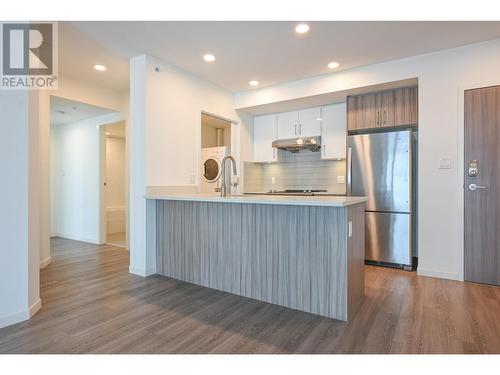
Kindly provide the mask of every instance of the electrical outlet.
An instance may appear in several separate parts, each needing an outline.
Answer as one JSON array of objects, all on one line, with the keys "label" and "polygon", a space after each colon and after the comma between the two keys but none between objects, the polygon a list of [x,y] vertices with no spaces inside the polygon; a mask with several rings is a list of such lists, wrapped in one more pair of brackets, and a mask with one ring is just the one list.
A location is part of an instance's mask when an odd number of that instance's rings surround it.
[{"label": "electrical outlet", "polygon": [[194,175],[189,175],[189,184],[195,184],[196,182],[196,176]]},{"label": "electrical outlet", "polygon": [[273,176],[271,178],[271,184],[274,185],[276,184],[276,178],[277,177]]},{"label": "electrical outlet", "polygon": [[345,183],[345,177],[344,175],[340,175],[338,176],[337,177],[337,183],[341,184]]}]

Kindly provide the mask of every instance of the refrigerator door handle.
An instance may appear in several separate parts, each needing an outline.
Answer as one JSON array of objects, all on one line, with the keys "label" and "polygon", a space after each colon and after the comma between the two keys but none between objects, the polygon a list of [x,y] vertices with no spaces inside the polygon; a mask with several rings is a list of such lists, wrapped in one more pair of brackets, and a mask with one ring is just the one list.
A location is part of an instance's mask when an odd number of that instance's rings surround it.
[{"label": "refrigerator door handle", "polygon": [[352,190],[352,148],[348,147],[347,151],[346,164],[347,183],[346,190],[346,194],[347,196],[351,196]]}]

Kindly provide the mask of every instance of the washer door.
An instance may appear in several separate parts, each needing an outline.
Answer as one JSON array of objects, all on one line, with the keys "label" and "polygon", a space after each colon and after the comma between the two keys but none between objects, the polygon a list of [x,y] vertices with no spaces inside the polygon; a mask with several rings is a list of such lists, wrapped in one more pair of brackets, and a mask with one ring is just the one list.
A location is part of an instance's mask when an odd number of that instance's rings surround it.
[{"label": "washer door", "polygon": [[221,172],[221,170],[220,165],[218,160],[214,158],[210,158],[206,160],[205,161],[203,165],[203,176],[207,182],[215,182],[219,179]]}]

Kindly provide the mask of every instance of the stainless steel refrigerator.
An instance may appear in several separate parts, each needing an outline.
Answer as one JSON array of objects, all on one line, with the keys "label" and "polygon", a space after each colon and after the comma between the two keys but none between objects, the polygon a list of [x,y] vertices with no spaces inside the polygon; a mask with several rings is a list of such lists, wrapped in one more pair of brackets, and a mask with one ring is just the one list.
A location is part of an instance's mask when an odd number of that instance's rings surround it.
[{"label": "stainless steel refrigerator", "polygon": [[368,197],[365,210],[365,258],[368,262],[401,267],[409,270],[412,266],[413,232],[412,228],[413,220],[412,178],[413,172],[413,132],[410,130],[379,133],[352,135],[348,137],[350,173],[348,177],[348,189],[353,196],[364,196]]}]

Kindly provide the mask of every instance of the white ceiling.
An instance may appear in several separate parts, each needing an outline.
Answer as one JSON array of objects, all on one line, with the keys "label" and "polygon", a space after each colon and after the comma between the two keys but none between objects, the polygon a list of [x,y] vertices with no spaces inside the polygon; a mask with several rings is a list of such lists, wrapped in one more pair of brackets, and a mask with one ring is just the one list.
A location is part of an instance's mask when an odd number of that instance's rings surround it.
[{"label": "white ceiling", "polygon": [[[326,66],[329,61],[337,61],[342,65],[335,71],[397,59],[492,39],[500,38],[500,22],[309,22],[310,32],[301,36],[294,32],[295,22],[268,21],[248,22],[228,22],[171,21],[167,22],[74,22],[61,24],[60,38],[61,72],[70,75],[77,75],[113,88],[122,89],[128,87],[128,58],[146,53],[171,63],[234,92],[251,89],[247,81],[257,79],[262,87],[332,72]],[[209,64],[203,61],[202,56],[206,51],[216,55],[216,62]],[[92,67],[97,63],[107,65],[108,69],[104,74],[95,72]]]},{"label": "white ceiling", "polygon": [[[129,84],[129,59],[127,56],[114,53],[112,48],[105,46],[100,42],[83,33],[69,23],[65,22],[59,22],[59,47],[58,51],[59,57],[59,73],[64,77],[70,77],[103,87],[121,91],[128,90]],[[92,67],[97,64],[105,65],[108,69],[104,72],[99,72]]]},{"label": "white ceiling", "polygon": [[51,125],[61,125],[70,123],[115,112],[115,111],[108,109],[63,98],[54,96],[51,96],[50,102],[51,114]]}]

